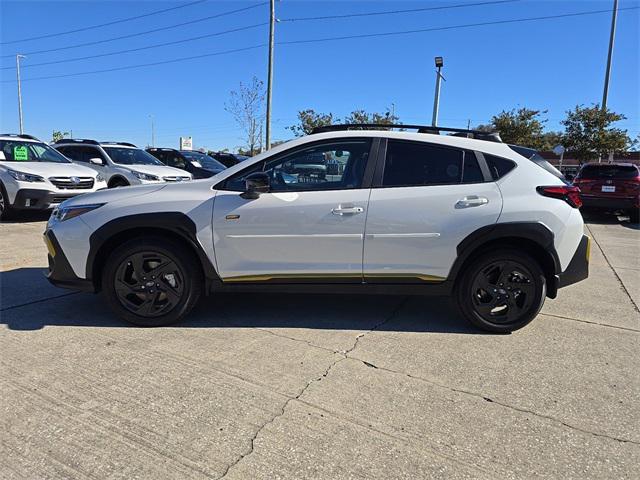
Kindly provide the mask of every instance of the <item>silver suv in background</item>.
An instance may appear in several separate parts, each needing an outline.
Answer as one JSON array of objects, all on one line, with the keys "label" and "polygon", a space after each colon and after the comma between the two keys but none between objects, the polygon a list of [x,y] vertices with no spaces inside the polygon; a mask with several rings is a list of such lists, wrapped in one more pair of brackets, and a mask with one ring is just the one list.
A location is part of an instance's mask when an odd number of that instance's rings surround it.
[{"label": "silver suv in background", "polygon": [[79,194],[93,192],[107,187],[105,179],[101,174],[89,168],[74,164],[47,144],[30,135],[0,134],[0,218],[6,219],[18,211],[31,210],[46,210],[54,207],[63,201]]},{"label": "silver suv in background", "polygon": [[87,166],[100,173],[105,177],[109,188],[155,183],[188,181],[192,179],[192,175],[186,171],[167,166],[145,151],[130,143],[120,142],[99,142],[87,139],[60,139],[51,146],[76,163]]}]

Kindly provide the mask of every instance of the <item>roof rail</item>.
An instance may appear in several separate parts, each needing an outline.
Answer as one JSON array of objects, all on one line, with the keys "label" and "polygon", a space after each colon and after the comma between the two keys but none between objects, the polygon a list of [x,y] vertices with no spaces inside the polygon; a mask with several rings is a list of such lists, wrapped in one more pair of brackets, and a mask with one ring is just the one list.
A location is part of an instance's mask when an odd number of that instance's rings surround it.
[{"label": "roof rail", "polygon": [[63,144],[61,143],[70,144],[83,144],[100,145],[97,141],[89,139],[76,139],[62,138],[52,143],[57,144]]},{"label": "roof rail", "polygon": [[37,137],[31,135],[25,134],[2,133],[0,136],[13,137],[33,140],[40,141]]},{"label": "roof rail", "polygon": [[441,132],[452,132],[453,136],[472,138],[482,140],[497,142],[502,142],[498,132],[491,132],[447,127],[404,124],[387,124],[363,123],[361,124],[338,124],[316,127],[312,130],[312,134],[337,131],[344,131],[358,129],[376,129],[381,130],[394,129],[417,130],[418,133],[437,134]]},{"label": "roof rail", "polygon": [[113,145],[120,145],[127,146],[131,147],[138,148],[137,146],[131,143],[126,142],[106,141],[102,141],[104,142],[100,142],[100,144]]}]

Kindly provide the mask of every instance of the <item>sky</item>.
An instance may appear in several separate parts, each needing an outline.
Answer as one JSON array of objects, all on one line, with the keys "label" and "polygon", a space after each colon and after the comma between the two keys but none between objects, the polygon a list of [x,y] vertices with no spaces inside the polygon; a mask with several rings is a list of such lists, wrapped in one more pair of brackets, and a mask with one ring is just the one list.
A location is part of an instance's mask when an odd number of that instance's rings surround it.
[{"label": "sky", "polygon": [[[488,3],[480,0],[414,1],[363,1],[277,0],[273,94],[273,140],[287,140],[293,135],[286,127],[295,123],[297,111],[310,108],[342,118],[358,108],[378,112],[392,107],[403,123],[431,123],[435,80],[434,56],[444,56],[439,125],[463,128],[489,122],[493,114],[519,107],[546,110],[547,130],[562,130],[560,122],[569,108],[601,102],[611,20],[610,12],[524,22],[460,27],[464,25],[611,9],[613,0],[562,1],[523,0]],[[53,130],[72,131],[75,138],[133,142],[141,147],[151,144],[151,124],[153,119],[156,146],[177,148],[180,136],[193,136],[194,146],[216,150],[244,145],[241,130],[225,107],[232,91],[255,76],[266,81],[269,2],[232,0],[184,1],[64,1],[0,0],[0,132],[19,131],[15,53],[27,55],[21,61],[24,131],[49,142]],[[608,104],[609,108],[628,117],[617,124],[635,137],[640,130],[640,0],[620,0]],[[105,54],[205,36],[197,40],[113,55]],[[325,40],[329,38],[429,29],[406,34]],[[381,15],[358,14],[425,8],[429,10]],[[305,18],[357,14],[347,18],[301,20]],[[77,30],[82,31],[33,39],[29,38]],[[140,14],[146,17],[120,22]],[[323,39],[306,43],[286,42]],[[95,70],[119,70],[86,74]]]}]

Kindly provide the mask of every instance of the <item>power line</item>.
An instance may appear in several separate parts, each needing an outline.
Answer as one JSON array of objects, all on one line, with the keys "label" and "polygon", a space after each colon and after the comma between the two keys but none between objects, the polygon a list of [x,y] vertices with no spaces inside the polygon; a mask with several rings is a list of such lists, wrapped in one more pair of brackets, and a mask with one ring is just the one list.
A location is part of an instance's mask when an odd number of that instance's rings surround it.
[{"label": "power line", "polygon": [[15,40],[0,42],[0,45],[5,45],[42,39],[71,34],[117,24],[139,19],[187,7],[207,1],[208,0],[197,0],[184,4],[135,16],[112,21],[106,23],[89,26],[72,30],[19,39]]},{"label": "power line", "polygon": [[[62,47],[21,53],[28,56],[45,53],[101,44],[139,36],[193,24],[242,12],[262,6],[263,6],[269,2],[264,2],[241,8],[217,14],[177,24],[157,28],[150,30],[120,36],[111,38]],[[3,55],[2,58],[13,57],[15,54]]]},{"label": "power line", "polygon": [[[264,43],[263,44],[229,50],[198,55],[187,57],[182,57],[175,59],[153,62],[142,64],[131,65],[113,68],[66,74],[38,77],[34,77],[22,80],[23,82],[29,80],[39,80],[61,78],[109,72],[153,66],[179,62],[202,58],[228,54],[246,51],[259,48],[266,46]],[[14,82],[3,81],[0,83],[12,83]]]},{"label": "power line", "polygon": [[[307,39],[276,42],[281,45],[312,43],[320,43],[330,41],[389,36],[411,34],[445,30],[503,24],[537,21],[590,15],[602,13],[610,13],[610,10],[597,10],[593,11],[581,12],[536,17],[475,23],[433,28],[390,32],[386,32],[334,37],[328,37],[316,39]],[[119,67],[107,69],[84,72],[79,72],[59,75],[25,78],[21,81],[40,80],[78,76],[96,73],[101,73],[159,65],[179,62],[201,58],[245,51],[264,47],[268,44],[264,43],[259,45],[230,50],[156,62]],[[619,10],[638,10],[640,6],[620,8]],[[12,83],[16,80],[5,80],[0,83]]]},{"label": "power line", "polygon": [[[99,58],[121,54],[134,52],[156,48],[184,43],[198,40],[251,29],[263,26],[268,25],[268,21],[263,23],[255,24],[223,31],[188,38],[180,40],[150,45],[141,47],[110,52],[67,59],[44,62],[21,66],[22,69],[27,68],[56,64],[85,60]],[[0,70],[15,69],[12,65],[5,67],[1,67]]]},{"label": "power line", "polygon": [[[610,9],[606,10],[597,10],[593,11],[554,15],[517,19],[493,21],[459,25],[400,31],[353,35],[310,39],[279,42],[279,44],[292,44],[319,43],[327,41],[332,41],[354,39],[402,35],[429,32],[438,31],[494,25],[516,23],[564,18],[590,15],[604,13],[611,13]],[[640,6],[620,8],[619,11],[624,10],[635,10],[640,8]]]},{"label": "power line", "polygon": [[311,21],[348,18],[387,15],[395,14],[412,13],[426,11],[460,8],[496,4],[511,3],[520,1],[522,0],[495,0],[473,3],[469,3],[431,7],[426,7],[409,9],[371,12],[348,14],[321,16],[278,19],[279,22]]}]

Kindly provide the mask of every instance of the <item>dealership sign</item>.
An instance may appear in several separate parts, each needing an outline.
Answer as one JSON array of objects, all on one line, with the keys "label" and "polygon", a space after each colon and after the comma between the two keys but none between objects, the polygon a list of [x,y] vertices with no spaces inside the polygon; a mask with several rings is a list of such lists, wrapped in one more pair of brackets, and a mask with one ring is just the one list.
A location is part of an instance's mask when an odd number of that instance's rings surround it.
[{"label": "dealership sign", "polygon": [[180,150],[192,150],[193,148],[193,144],[192,137],[190,136],[188,137],[180,137]]}]

